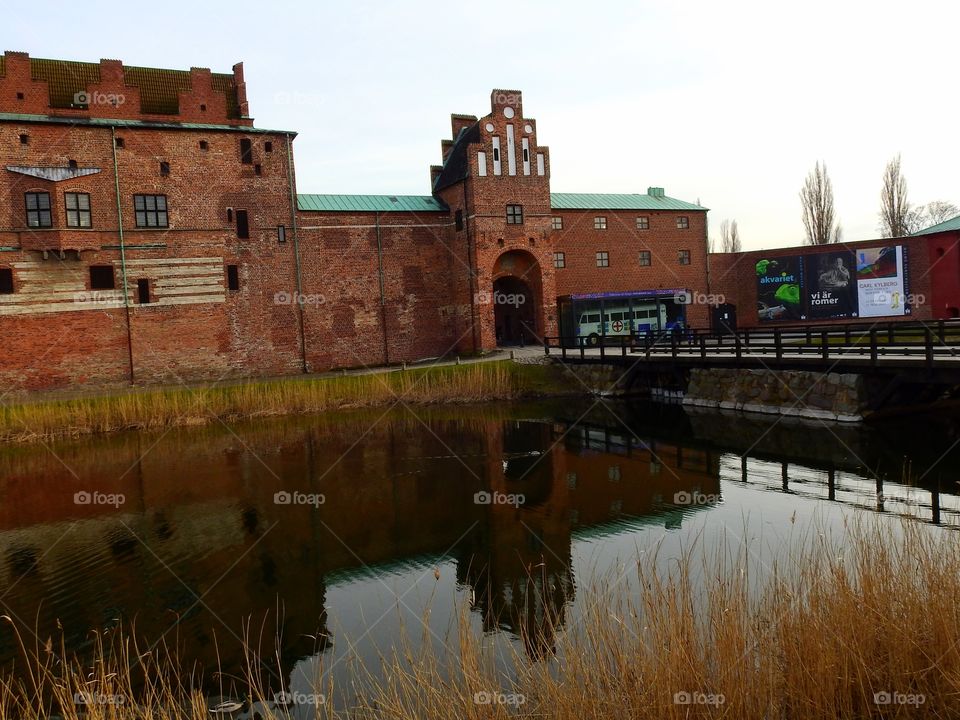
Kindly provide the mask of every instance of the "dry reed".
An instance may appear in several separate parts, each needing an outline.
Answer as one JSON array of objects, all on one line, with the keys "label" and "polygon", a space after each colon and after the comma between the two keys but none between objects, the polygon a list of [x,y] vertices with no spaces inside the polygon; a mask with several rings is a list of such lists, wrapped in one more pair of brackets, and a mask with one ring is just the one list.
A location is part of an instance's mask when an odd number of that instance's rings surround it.
[{"label": "dry reed", "polygon": [[[764,564],[743,544],[705,548],[703,538],[677,560],[646,553],[633,569],[633,592],[618,590],[612,577],[581,590],[578,615],[553,628],[549,612],[538,630],[555,637],[556,653],[532,662],[516,642],[506,661],[495,662],[491,647],[471,624],[465,607],[452,634],[453,652],[439,654],[429,642],[407,642],[372,666],[354,665],[349,681],[338,689],[328,679],[316,717],[412,720],[478,720],[490,718],[623,719],[735,718],[745,720],[917,717],[948,718],[960,715],[960,543],[956,535],[915,524],[899,525],[874,519],[855,522],[838,538],[811,528],[803,538]],[[27,672],[0,678],[0,718],[38,719],[58,710],[71,720],[84,710],[89,718],[197,720],[210,717],[211,700],[189,689],[178,673],[151,654],[137,671],[146,687],[135,692],[130,668],[137,665],[137,650],[126,640],[118,653],[99,646],[92,662],[54,663],[43,647],[22,650]],[[264,701],[261,678],[251,669],[237,695],[248,718],[254,706],[263,719],[287,717],[287,711]],[[122,703],[82,706],[71,702],[78,691],[123,697]]]},{"label": "dry reed", "polygon": [[300,377],[212,386],[133,391],[117,394],[25,403],[0,407],[0,441],[25,441],[77,436],[135,429],[159,429],[175,426],[203,424],[219,420],[325,412],[336,409],[368,407],[398,403],[476,402],[514,399],[564,391],[562,385],[553,381],[548,367],[499,361],[340,376]]}]

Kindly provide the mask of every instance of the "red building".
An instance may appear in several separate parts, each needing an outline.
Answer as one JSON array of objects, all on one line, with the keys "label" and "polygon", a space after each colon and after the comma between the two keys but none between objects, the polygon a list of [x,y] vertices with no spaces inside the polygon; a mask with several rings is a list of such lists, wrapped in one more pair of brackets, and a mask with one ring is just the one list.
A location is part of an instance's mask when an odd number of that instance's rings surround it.
[{"label": "red building", "polygon": [[880,239],[819,246],[804,246],[710,255],[710,289],[735,308],[737,326],[744,328],[784,325],[829,324],[945,319],[960,317],[960,221],[959,217],[908,237]]},{"label": "red building", "polygon": [[24,389],[274,375],[397,362],[492,349],[502,342],[533,341],[558,332],[558,296],[598,307],[601,334],[628,332],[635,319],[605,315],[605,304],[670,307],[656,318],[706,325],[706,307],[679,304],[707,290],[705,208],[668,198],[654,187],[645,195],[551,195],[549,149],[539,142],[536,120],[524,115],[521,92],[494,90],[486,116],[452,115],[452,138],[441,143],[442,164],[431,168],[432,193],[422,196],[297,195],[292,145],[296,133],[253,127],[241,64],[225,75],[198,68],[180,71],[125,66],[115,60],[87,63],[37,59],[10,51],[0,58],[0,351],[0,385]]}]

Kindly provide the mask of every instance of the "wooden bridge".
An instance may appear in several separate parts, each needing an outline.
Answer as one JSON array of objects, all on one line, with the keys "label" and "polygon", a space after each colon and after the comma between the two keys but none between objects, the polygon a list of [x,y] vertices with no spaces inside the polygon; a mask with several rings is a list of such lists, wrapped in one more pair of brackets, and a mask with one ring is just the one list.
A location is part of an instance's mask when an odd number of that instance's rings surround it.
[{"label": "wooden bridge", "polygon": [[582,337],[548,337],[543,339],[544,353],[567,362],[640,363],[694,367],[708,366],[823,369],[834,368],[838,370],[875,368],[932,370],[937,369],[960,370],[960,319],[923,322],[894,322],[797,326],[746,330],[724,333],[693,330],[656,332],[590,338]]}]

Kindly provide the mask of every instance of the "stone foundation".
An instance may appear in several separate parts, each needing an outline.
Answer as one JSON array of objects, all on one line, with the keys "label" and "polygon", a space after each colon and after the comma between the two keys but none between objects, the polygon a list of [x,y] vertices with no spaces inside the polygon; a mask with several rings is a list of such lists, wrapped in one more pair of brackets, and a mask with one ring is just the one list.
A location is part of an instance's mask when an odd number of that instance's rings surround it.
[{"label": "stone foundation", "polygon": [[809,371],[788,371],[706,368],[691,370],[689,382],[683,403],[689,405],[768,414],[776,414],[848,422],[857,422],[863,419],[863,413],[866,407],[866,391],[863,377],[856,374],[824,373]]}]

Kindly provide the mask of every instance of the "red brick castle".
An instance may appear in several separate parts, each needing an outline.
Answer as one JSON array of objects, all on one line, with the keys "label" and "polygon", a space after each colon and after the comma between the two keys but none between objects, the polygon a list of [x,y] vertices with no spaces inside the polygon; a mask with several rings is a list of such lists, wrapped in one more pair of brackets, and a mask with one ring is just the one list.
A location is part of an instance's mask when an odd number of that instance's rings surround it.
[{"label": "red brick castle", "polygon": [[0,387],[13,390],[287,374],[390,363],[489,350],[504,344],[557,335],[568,316],[611,294],[625,308],[639,298],[667,306],[666,317],[696,326],[707,325],[707,307],[676,305],[676,292],[707,293],[706,209],[665,196],[658,187],[638,195],[551,194],[549,149],[539,143],[536,120],[525,116],[520,91],[493,90],[490,112],[482,117],[452,115],[451,139],[441,141],[442,164],[431,167],[431,193],[423,196],[297,195],[292,132],[253,127],[241,64],[225,75],[198,68],[178,71],[125,66],[116,60],[87,63],[37,59],[8,51],[0,60]]}]

